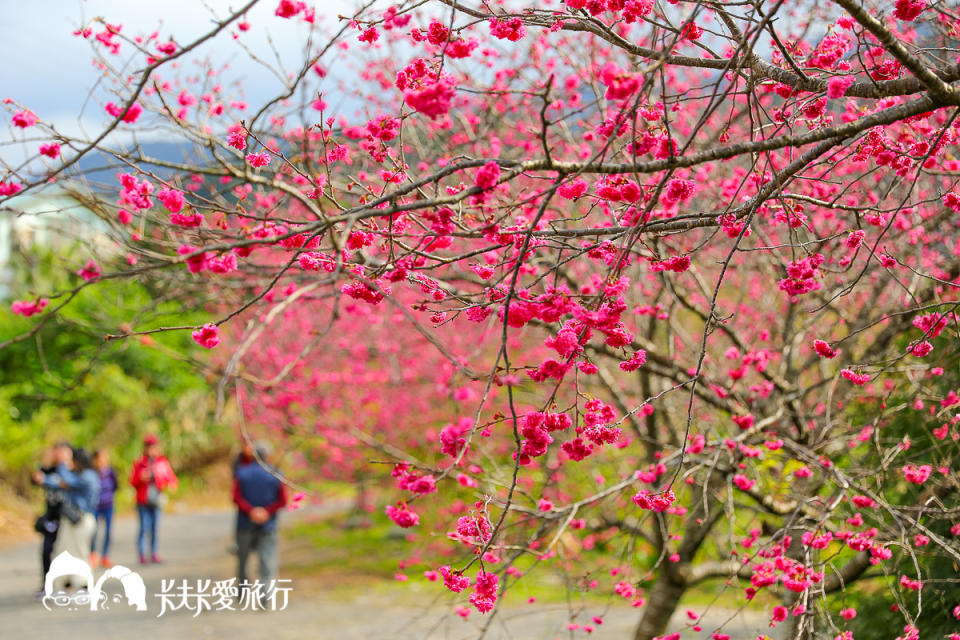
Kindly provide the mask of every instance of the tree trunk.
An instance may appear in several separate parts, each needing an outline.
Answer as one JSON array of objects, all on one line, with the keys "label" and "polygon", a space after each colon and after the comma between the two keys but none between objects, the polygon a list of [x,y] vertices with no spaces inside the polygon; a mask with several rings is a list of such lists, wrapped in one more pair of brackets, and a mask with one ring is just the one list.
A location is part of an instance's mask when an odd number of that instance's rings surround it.
[{"label": "tree trunk", "polygon": [[[791,640],[812,640],[814,636],[814,626],[812,622],[813,609],[816,605],[816,601],[810,606],[810,610],[799,616],[789,615],[787,623],[787,637]],[[785,552],[788,557],[799,562],[803,562],[805,551],[801,542],[803,533],[813,524],[802,518],[797,526],[786,528],[785,533],[791,537],[791,544]],[[783,603],[791,612],[801,599],[801,594],[789,591],[785,591]]]},{"label": "tree trunk", "polygon": [[664,567],[660,571],[657,579],[650,591],[647,603],[644,608],[644,613],[635,631],[634,640],[651,640],[655,637],[663,634],[686,588],[681,581],[672,579],[669,568]]},{"label": "tree trunk", "polygon": [[[714,525],[723,513],[722,507],[714,496],[723,482],[721,474],[715,474],[705,492],[706,500],[700,499],[694,500],[684,522],[685,535],[676,550],[679,560],[676,564],[668,562],[659,567],[656,580],[650,591],[644,613],[636,629],[634,636],[635,640],[649,640],[663,634],[685,591],[691,586],[679,568],[689,566]],[[666,527],[662,514],[658,514],[654,530],[655,534]],[[657,534],[658,548],[662,549],[666,542]]]},{"label": "tree trunk", "polygon": [[372,522],[367,508],[368,500],[368,484],[365,479],[360,478],[355,485],[357,491],[355,501],[351,510],[344,522],[343,527],[346,529],[367,528],[371,526]]}]

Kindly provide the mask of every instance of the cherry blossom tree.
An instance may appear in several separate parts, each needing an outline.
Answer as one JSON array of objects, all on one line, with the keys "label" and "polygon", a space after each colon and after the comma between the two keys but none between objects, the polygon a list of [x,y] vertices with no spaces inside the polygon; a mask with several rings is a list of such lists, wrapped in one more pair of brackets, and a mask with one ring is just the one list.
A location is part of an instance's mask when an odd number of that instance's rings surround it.
[{"label": "cherry blossom tree", "polygon": [[[102,217],[114,249],[69,257],[79,278],[74,289],[21,296],[12,311],[35,319],[34,329],[0,344],[28,339],[84,289],[108,279],[153,278],[175,284],[184,304],[209,313],[205,326],[152,326],[148,314],[105,337],[110,342],[162,331],[188,331],[218,366],[221,404],[237,398],[246,422],[288,440],[314,476],[390,478],[385,515],[417,535],[424,498],[451,504],[447,538],[455,559],[428,574],[490,617],[521,577],[517,563],[582,577],[603,569],[613,577],[590,586],[637,606],[636,639],[678,638],[687,627],[700,632],[704,610],[688,611],[686,627],[669,626],[684,593],[708,581],[786,628],[788,638],[850,637],[854,608],[840,606],[859,593],[891,603],[903,617],[902,639],[926,638],[930,600],[946,603],[939,611],[960,618],[960,590],[954,578],[927,582],[930,563],[960,563],[958,301],[960,250],[958,8],[949,2],[837,0],[827,3],[616,0],[367,2],[349,16],[325,15],[321,4],[270,0],[270,16],[254,21],[255,1],[214,17],[207,34],[185,42],[100,19],[78,26],[75,36],[89,41],[104,77],[91,95],[110,119],[94,137],[74,136],[10,97],[8,141],[30,149],[28,161],[0,165],[0,202],[15,212],[19,195],[57,183]],[[299,24],[304,52],[294,69],[283,68],[247,39],[286,21]],[[224,59],[239,52],[275,75],[279,88],[272,96],[247,94]],[[179,145],[183,159],[151,156],[136,137],[152,131]],[[117,183],[85,179],[94,158],[110,158]],[[936,619],[936,629],[960,630],[960,622]]]}]

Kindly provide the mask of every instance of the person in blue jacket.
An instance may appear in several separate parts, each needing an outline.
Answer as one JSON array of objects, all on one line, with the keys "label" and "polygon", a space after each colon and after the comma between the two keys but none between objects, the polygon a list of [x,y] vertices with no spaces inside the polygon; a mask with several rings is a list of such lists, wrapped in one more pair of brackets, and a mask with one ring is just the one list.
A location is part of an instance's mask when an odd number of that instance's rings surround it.
[{"label": "person in blue jacket", "polygon": [[[53,553],[55,557],[65,550],[78,559],[85,560],[88,556],[96,526],[94,513],[97,506],[100,489],[99,476],[92,466],[91,458],[84,448],[72,449],[68,447],[60,447],[57,454],[58,464],[54,473],[45,474],[41,471],[35,472],[34,480],[48,489],[60,489],[64,491],[64,499],[61,506],[60,523]],[[66,579],[60,579],[54,587],[58,590],[62,589]],[[88,590],[93,585],[85,585]]]},{"label": "person in blue jacket", "polygon": [[277,572],[277,512],[288,503],[286,488],[273,467],[267,463],[271,451],[267,443],[256,443],[256,461],[238,466],[235,471],[233,497],[238,509],[236,524],[238,567],[238,583],[242,600],[245,589],[249,588],[247,569],[247,561],[250,554],[255,552],[259,559],[259,579],[263,590],[259,593],[264,601],[271,596]]}]

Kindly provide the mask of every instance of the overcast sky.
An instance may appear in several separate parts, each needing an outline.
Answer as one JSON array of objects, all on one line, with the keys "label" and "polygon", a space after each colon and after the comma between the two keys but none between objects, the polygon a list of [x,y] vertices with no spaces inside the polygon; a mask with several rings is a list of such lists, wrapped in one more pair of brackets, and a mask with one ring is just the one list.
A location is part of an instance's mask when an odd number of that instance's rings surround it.
[{"label": "overcast sky", "polygon": [[[92,65],[93,54],[89,42],[72,35],[73,30],[99,16],[114,24],[122,24],[124,34],[131,36],[159,31],[163,42],[172,34],[178,43],[187,43],[212,28],[211,9],[219,17],[226,16],[230,8],[242,6],[243,0],[34,0],[17,3],[16,10],[6,11],[0,23],[0,48],[6,61],[0,68],[0,91],[30,108],[43,118],[66,128],[68,119],[75,122],[89,90],[99,77]],[[272,15],[278,0],[263,0],[247,15],[253,29],[242,36],[244,42],[260,55],[274,59],[266,38],[268,30],[289,71],[302,61],[302,47],[307,31],[303,22],[278,18]],[[202,53],[212,55],[220,62],[231,60],[235,77],[243,76],[248,93],[276,90],[279,82],[261,67],[251,62],[227,34]],[[337,13],[350,13],[354,0],[315,0],[318,17],[324,15],[326,25],[335,25]],[[88,119],[100,119],[100,103],[87,106]],[[256,103],[255,96],[251,95],[250,102]]]}]

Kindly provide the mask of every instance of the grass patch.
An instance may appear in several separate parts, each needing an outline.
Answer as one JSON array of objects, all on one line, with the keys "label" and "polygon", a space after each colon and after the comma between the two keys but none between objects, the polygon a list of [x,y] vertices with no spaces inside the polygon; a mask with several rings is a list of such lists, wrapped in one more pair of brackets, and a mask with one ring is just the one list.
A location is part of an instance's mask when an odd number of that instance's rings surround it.
[{"label": "grass patch", "polygon": [[[442,563],[461,568],[469,560],[469,551],[446,538],[442,531],[425,540],[422,536],[412,540],[409,532],[399,528],[380,514],[369,514],[368,526],[346,526],[350,516],[340,514],[305,520],[291,525],[284,533],[286,545],[282,557],[284,572],[301,584],[345,596],[367,593],[386,595],[403,600],[417,598],[420,603],[429,593],[464,605],[467,591],[459,596],[446,590],[440,580],[433,582],[424,577],[424,571],[437,569]],[[552,567],[541,564],[535,568],[533,557],[522,556],[513,565],[525,575],[517,582],[513,576],[506,576],[508,587],[504,602],[513,605],[522,605],[533,599],[540,604],[620,604],[623,600],[606,591],[586,589],[589,578],[563,576]],[[476,563],[466,573],[472,578],[480,568]],[[488,571],[502,568],[502,564],[487,565]],[[398,573],[406,576],[406,580],[397,580]]]}]

